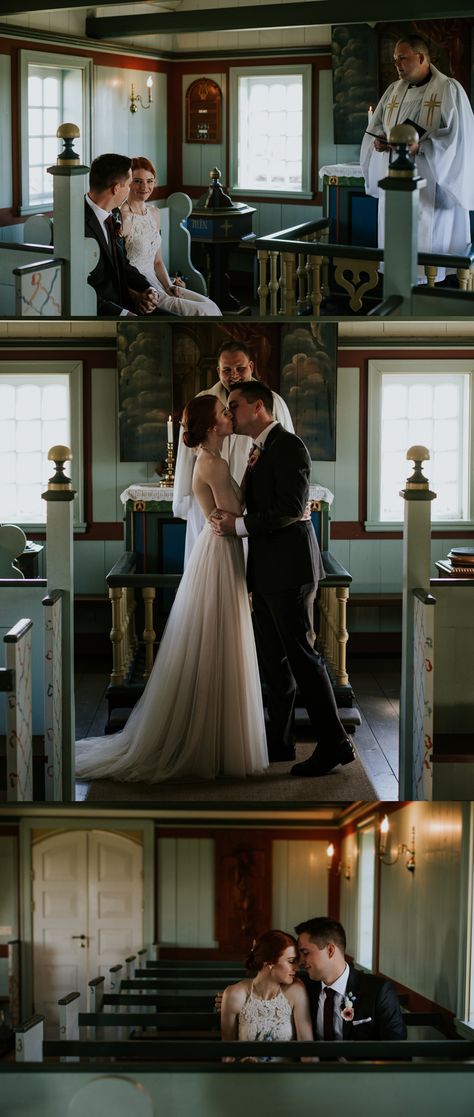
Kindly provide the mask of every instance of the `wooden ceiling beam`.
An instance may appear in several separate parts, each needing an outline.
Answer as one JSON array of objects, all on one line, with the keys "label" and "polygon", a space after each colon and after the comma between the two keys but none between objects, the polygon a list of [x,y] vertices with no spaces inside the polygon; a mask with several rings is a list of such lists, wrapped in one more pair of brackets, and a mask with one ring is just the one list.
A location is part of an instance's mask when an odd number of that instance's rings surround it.
[{"label": "wooden ceiling beam", "polygon": [[[195,10],[177,10],[173,12],[95,17],[86,18],[86,33],[91,39],[112,39],[132,36],[195,33],[201,32],[254,30],[325,25],[380,22],[381,10],[379,0],[361,0],[355,9],[352,0],[313,0],[305,3],[300,2],[237,7],[216,5],[212,8]],[[414,5],[412,0],[398,0],[391,13],[393,19],[410,21],[416,19],[462,18],[472,16],[472,3],[467,0],[455,0],[450,5],[449,0],[420,0]],[[385,20],[390,18],[390,12],[385,9],[383,13]]]}]

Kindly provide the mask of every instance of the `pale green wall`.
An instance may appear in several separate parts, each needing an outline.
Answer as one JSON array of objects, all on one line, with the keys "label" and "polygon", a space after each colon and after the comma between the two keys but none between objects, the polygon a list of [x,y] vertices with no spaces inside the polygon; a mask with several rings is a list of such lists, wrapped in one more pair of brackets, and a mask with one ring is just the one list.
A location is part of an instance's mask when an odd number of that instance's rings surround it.
[{"label": "pale green wall", "polygon": [[[406,868],[406,855],[402,855],[394,865],[382,864],[380,886],[380,932],[379,971],[456,1014],[458,1010],[460,952],[467,949],[465,935],[461,930],[460,903],[461,891],[467,889],[467,882],[461,875],[461,846],[464,814],[469,808],[458,802],[411,802],[389,816],[391,841],[387,845],[385,860],[394,859],[398,844],[411,845],[412,829],[415,825],[416,870],[411,874]],[[340,919],[346,929],[348,954],[355,956],[357,949],[357,834],[350,834],[342,844],[342,862],[351,861],[352,873],[350,882],[341,875]]]}]

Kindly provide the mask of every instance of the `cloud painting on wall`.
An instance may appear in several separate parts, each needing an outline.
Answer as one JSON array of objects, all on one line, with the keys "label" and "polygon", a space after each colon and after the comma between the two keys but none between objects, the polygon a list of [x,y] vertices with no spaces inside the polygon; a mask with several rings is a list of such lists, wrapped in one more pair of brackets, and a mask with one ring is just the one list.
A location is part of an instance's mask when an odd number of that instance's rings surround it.
[{"label": "cloud painting on wall", "polygon": [[337,362],[337,323],[300,322],[282,326],[280,391],[291,412],[296,432],[307,446],[313,461],[336,460],[336,396]]},{"label": "cloud painting on wall", "polygon": [[146,323],[141,321],[118,323],[117,351],[119,390],[120,461],[158,461],[166,456],[167,431],[166,426],[168,415],[172,413],[172,381],[171,332],[167,324],[154,322]]}]

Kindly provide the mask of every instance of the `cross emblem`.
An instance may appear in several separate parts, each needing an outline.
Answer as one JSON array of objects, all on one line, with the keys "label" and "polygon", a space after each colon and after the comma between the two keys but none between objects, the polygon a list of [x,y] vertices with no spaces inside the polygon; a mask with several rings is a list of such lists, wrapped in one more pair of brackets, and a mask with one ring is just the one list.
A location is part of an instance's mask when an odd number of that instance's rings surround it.
[{"label": "cross emblem", "polygon": [[435,109],[441,106],[441,100],[437,100],[436,94],[432,94],[429,100],[423,102],[423,106],[427,108],[427,125],[430,126],[433,122],[433,118]]},{"label": "cross emblem", "polygon": [[229,231],[232,227],[231,223],[226,220],[225,222],[221,223],[220,228],[224,230],[224,234],[227,236]]},{"label": "cross emblem", "polygon": [[390,124],[392,114],[395,109],[399,107],[400,103],[397,99],[395,95],[394,95],[391,101],[387,104],[386,109],[388,113],[387,122],[387,129]]}]

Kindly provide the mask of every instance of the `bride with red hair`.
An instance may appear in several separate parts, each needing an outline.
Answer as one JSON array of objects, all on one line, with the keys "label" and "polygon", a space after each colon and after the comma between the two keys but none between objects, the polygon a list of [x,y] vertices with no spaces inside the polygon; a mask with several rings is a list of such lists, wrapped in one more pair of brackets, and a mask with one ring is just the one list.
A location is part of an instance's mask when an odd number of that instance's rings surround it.
[{"label": "bride with red hair", "polygon": [[145,157],[134,157],[131,164],[132,176],[128,198],[121,207],[125,245],[129,261],[148,279],[158,296],[157,306],[161,310],[174,315],[221,316],[221,311],[217,305],[206,296],[187,289],[182,280],[178,278],[171,280],[163,259],[159,211],[156,207],[146,205],[156,185],[156,171],[154,165]]}]

